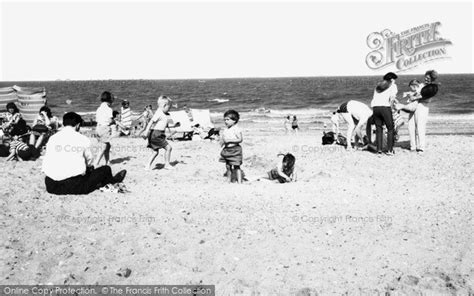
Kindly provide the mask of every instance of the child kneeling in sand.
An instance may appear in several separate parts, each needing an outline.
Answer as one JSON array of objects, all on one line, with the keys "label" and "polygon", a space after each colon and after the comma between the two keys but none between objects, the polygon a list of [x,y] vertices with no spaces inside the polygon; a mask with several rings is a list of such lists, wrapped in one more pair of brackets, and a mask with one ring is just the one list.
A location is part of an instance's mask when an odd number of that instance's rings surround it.
[{"label": "child kneeling in sand", "polygon": [[158,106],[157,110],[148,124],[145,131],[144,136],[145,139],[148,139],[148,146],[146,147],[153,149],[153,153],[148,161],[145,166],[145,170],[151,170],[153,162],[159,153],[159,149],[165,149],[165,153],[164,158],[165,160],[164,169],[168,169],[172,168],[170,164],[170,157],[172,148],[169,144],[166,139],[165,130],[167,128],[180,126],[179,122],[171,126],[168,117],[168,112],[171,106],[171,99],[166,96],[160,96],[157,101]]},{"label": "child kneeling in sand", "polygon": [[[285,154],[281,153],[277,155],[278,157],[278,161],[276,167],[269,171],[266,176],[262,177],[264,179],[272,180],[276,180],[280,183],[296,182],[295,161],[295,156],[290,153]],[[256,180],[259,181],[262,178],[259,178]]]},{"label": "child kneeling in sand", "polygon": [[223,148],[221,152],[220,162],[226,162],[226,175],[230,183],[232,181],[232,177],[235,173],[238,183],[242,183],[242,172],[240,168],[243,159],[242,148],[240,144],[243,140],[242,133],[241,129],[237,125],[240,117],[238,112],[233,110],[229,110],[224,113],[224,121],[227,128],[223,131],[220,139],[220,143]]}]

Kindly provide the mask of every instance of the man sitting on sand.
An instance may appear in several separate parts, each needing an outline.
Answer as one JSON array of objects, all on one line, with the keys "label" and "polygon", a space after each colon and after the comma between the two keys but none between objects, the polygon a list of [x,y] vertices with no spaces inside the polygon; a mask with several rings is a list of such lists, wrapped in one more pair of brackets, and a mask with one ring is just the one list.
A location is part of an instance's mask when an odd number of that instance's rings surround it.
[{"label": "man sitting on sand", "polygon": [[78,132],[83,121],[80,115],[70,111],[63,116],[63,123],[64,127],[50,138],[46,146],[46,151],[43,162],[42,169],[46,175],[45,182],[47,192],[60,195],[67,194],[87,194],[108,184],[113,184],[122,182],[126,174],[125,170],[120,171],[117,175],[113,176],[109,166],[103,166],[96,169],[92,167],[93,156],[90,149],[91,143],[87,137]]},{"label": "man sitting on sand", "polygon": [[338,113],[348,124],[347,135],[347,150],[352,150],[351,141],[354,133],[354,131],[356,135],[355,140],[355,146],[357,147],[359,139],[362,141],[363,138],[362,133],[362,128],[364,124],[366,124],[370,116],[372,116],[372,110],[365,104],[361,102],[353,100],[343,103],[336,111],[331,119],[334,125],[333,130],[339,131],[339,124],[336,118]]}]

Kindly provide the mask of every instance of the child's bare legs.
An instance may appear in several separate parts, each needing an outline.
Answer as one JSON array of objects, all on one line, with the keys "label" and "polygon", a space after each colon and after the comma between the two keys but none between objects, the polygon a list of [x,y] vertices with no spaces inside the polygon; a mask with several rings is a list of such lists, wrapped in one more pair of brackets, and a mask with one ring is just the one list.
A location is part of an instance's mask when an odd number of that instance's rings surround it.
[{"label": "child's bare legs", "polygon": [[110,156],[110,151],[111,145],[108,141],[107,143],[100,143],[101,145],[99,152],[95,165],[96,168],[99,167],[99,164],[103,156],[104,156],[105,161],[105,165],[108,165],[109,160]]},{"label": "child's bare legs", "polygon": [[234,170],[236,171],[237,181],[240,185],[242,182],[242,172],[240,168],[240,166],[234,166]]},{"label": "child's bare legs", "polygon": [[29,141],[29,145],[33,145],[34,147],[35,143],[35,136],[32,132],[32,134],[30,134]]},{"label": "child's bare legs", "polygon": [[141,122],[144,124],[140,126],[140,130],[137,135],[138,136],[140,136],[146,129],[148,122],[144,121],[145,122]]},{"label": "child's bare legs", "polygon": [[231,183],[232,179],[232,174],[231,165],[227,164],[226,165],[226,175],[229,183]]},{"label": "child's bare legs", "polygon": [[164,158],[165,156],[165,161],[164,168],[168,169],[171,168],[170,160],[172,148],[169,144],[163,149],[165,149],[165,153]]},{"label": "child's bare legs", "polygon": [[30,144],[33,145],[35,146],[35,148],[39,148],[40,147],[42,143],[44,138],[44,134],[41,134],[38,138],[35,144]]},{"label": "child's bare legs", "polygon": [[152,154],[149,160],[145,165],[145,170],[151,170],[152,168],[152,164],[155,159],[158,155],[159,154],[159,150],[155,151],[152,151]]}]

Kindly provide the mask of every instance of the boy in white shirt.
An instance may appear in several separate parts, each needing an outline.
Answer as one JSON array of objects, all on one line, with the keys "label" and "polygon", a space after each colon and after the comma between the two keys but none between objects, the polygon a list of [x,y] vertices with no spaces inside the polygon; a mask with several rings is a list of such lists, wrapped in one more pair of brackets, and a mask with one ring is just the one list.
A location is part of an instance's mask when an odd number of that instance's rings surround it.
[{"label": "boy in white shirt", "polygon": [[152,148],[153,152],[149,160],[145,165],[145,170],[151,170],[153,162],[159,153],[159,149],[165,149],[165,154],[164,156],[165,160],[164,169],[171,169],[172,167],[170,164],[170,159],[172,148],[166,140],[165,129],[171,127],[176,127],[180,125],[179,122],[174,125],[170,124],[170,120],[168,116],[168,112],[171,106],[171,99],[166,96],[160,96],[157,101],[158,107],[157,111],[155,113],[145,129],[144,138],[148,140],[148,148]]}]

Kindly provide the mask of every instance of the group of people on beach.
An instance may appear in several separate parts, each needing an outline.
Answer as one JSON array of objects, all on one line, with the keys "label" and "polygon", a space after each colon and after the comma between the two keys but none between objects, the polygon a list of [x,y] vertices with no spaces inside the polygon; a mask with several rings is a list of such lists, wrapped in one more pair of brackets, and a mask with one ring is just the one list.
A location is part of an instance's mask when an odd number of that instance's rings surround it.
[{"label": "group of people on beach", "polygon": [[[30,129],[14,103],[8,103],[6,120],[2,127],[2,137],[7,134],[11,139],[8,146],[1,144],[0,154],[7,156],[7,160],[33,160],[39,157],[43,148],[45,151],[42,166],[47,191],[54,194],[86,194],[99,189],[117,189],[126,176],[126,169],[113,175],[109,163],[112,138],[122,135],[130,135],[133,131],[130,104],[126,99],[122,101],[121,112],[112,110],[111,106],[115,98],[110,92],[104,91],[100,97],[101,103],[95,114],[96,123],[95,134],[99,144],[99,149],[95,158],[91,151],[91,140],[79,131],[84,122],[81,116],[73,111],[63,115],[62,126],[59,130],[59,120],[51,114],[49,107],[43,106],[40,110]],[[341,118],[347,122],[347,149],[353,149],[351,141],[354,136],[356,148],[371,149],[380,154],[382,153],[384,135],[383,126],[387,129],[386,137],[387,155],[392,155],[397,130],[401,125],[400,111],[407,112],[410,137],[410,150],[422,153],[426,148],[426,125],[429,111],[428,104],[438,91],[438,85],[434,83],[438,76],[435,70],[425,72],[424,83],[414,80],[409,82],[409,91],[403,93],[403,98],[407,98],[406,104],[401,103],[397,98],[398,89],[396,83],[398,76],[391,72],[387,73],[374,89],[371,107],[359,101],[350,100],[340,105],[331,118],[335,134],[339,134],[339,122]],[[147,140],[147,146],[151,151],[150,157],[144,165],[144,170],[152,170],[154,162],[160,151],[164,151],[164,169],[169,170],[174,168],[170,163],[172,148],[167,140],[166,129],[180,126],[180,122],[174,122],[170,119],[169,110],[173,105],[170,97],[162,95],[157,100],[157,109],[153,114],[151,105],[146,106],[144,111],[136,120],[141,120],[142,125],[136,134]],[[242,183],[245,177],[241,169],[243,159],[242,146],[243,138],[242,131],[238,124],[240,116],[236,110],[228,110],[223,115],[226,128],[220,131],[219,142],[222,148],[219,161],[225,163],[225,175],[229,182]],[[281,183],[296,181],[295,158],[291,153],[278,154],[278,164],[262,178],[276,180]],[[284,129],[298,130],[298,122],[296,116],[287,116]],[[377,128],[375,146],[372,141],[372,124]],[[366,136],[361,130],[366,123]],[[101,159],[105,159],[105,165],[101,165]]]},{"label": "group of people on beach", "polygon": [[42,148],[48,140],[50,136],[54,134],[59,128],[59,121],[57,117],[53,116],[49,107],[45,106],[41,107],[30,128],[27,124],[15,103],[11,102],[6,105],[7,111],[5,115],[5,120],[2,124],[0,130],[0,138],[9,137],[11,141],[4,143],[4,140],[0,145],[0,157],[7,157],[6,161],[21,160],[35,160],[40,156],[40,152]]},{"label": "group of people on beach", "polygon": [[[394,155],[393,149],[395,142],[398,138],[398,129],[404,124],[400,111],[408,112],[408,129],[410,137],[410,150],[423,154],[426,149],[426,128],[429,110],[428,106],[431,100],[438,92],[438,86],[435,82],[438,77],[438,73],[434,70],[430,70],[425,73],[423,84],[415,78],[408,83],[409,91],[403,93],[403,98],[407,98],[405,105],[397,99],[398,89],[395,81],[399,78],[395,73],[391,72],[384,75],[382,81],[378,82],[374,89],[373,96],[370,107],[363,103],[358,101],[352,100],[345,102],[334,112],[331,118],[334,133],[339,135],[339,122],[341,118],[347,123],[347,131],[346,135],[347,143],[346,147],[349,151],[353,149],[351,144],[353,137],[355,149],[359,147],[363,149],[372,150],[381,155],[382,153],[384,139],[383,126],[385,126],[387,131],[386,136],[387,155]],[[372,126],[375,125],[376,131],[376,135],[375,146],[372,141]],[[366,124],[366,136],[364,137],[362,133],[362,128]]]},{"label": "group of people on beach", "polygon": [[285,131],[287,134],[292,131],[296,134],[298,134],[299,127],[297,117],[296,115],[288,115],[285,119],[284,125]]},{"label": "group of people on beach", "polygon": [[[120,115],[111,108],[115,98],[110,92],[104,91],[100,96],[101,103],[95,113],[96,124],[94,136],[98,142],[98,153],[94,156],[91,149],[91,139],[80,133],[80,129],[84,122],[83,118],[75,112],[69,112],[64,114],[61,127],[58,119],[52,115],[49,107],[43,106],[34,122],[32,128],[28,126],[13,102],[7,106],[8,114],[5,122],[2,126],[2,140],[5,136],[11,139],[2,145],[0,151],[7,151],[7,160],[36,160],[43,149],[42,170],[45,174],[45,183],[47,192],[54,194],[87,194],[98,189],[104,191],[121,189],[125,188],[121,183],[125,178],[127,171],[123,170],[114,175],[109,164],[110,159],[111,141],[114,137],[122,135],[130,135],[132,124],[129,101],[123,100]],[[157,101],[157,110],[150,115],[151,106],[147,106],[144,113],[144,124],[138,134],[147,140],[147,146],[151,151],[150,157],[145,164],[145,170],[153,169],[153,162],[159,154],[160,150],[164,150],[164,169],[169,170],[174,168],[170,162],[172,148],[167,140],[166,129],[180,126],[180,122],[174,122],[170,119],[169,110],[173,106],[171,98],[167,96],[160,96]],[[229,181],[241,183],[245,178],[241,168],[243,157],[241,144],[243,140],[242,131],[237,124],[240,118],[239,112],[233,110],[229,110],[223,114],[226,128],[220,132],[219,142],[222,147],[220,161],[225,163],[226,167],[225,175]],[[281,160],[275,169],[271,170],[265,177],[283,183],[295,180],[294,168],[295,160],[292,154],[278,155]],[[102,158],[106,162],[102,166]],[[25,141],[29,138],[29,144]],[[135,121],[142,119],[138,117]]]}]

